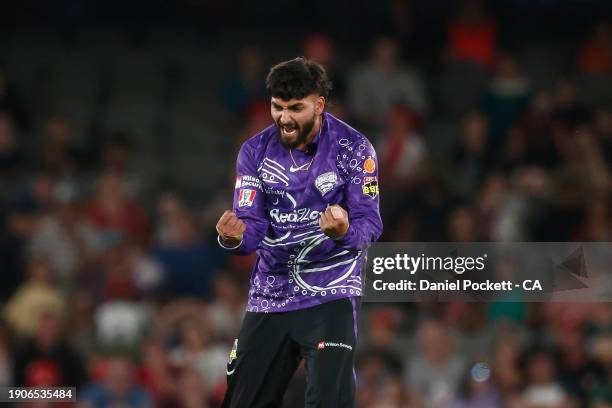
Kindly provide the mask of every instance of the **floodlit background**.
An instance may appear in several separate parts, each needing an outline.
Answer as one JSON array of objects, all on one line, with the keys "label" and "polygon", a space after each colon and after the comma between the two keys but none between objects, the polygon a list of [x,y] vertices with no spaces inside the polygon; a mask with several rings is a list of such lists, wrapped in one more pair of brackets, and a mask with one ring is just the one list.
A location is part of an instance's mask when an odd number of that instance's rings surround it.
[{"label": "floodlit background", "polygon": [[[270,65],[302,54],[325,65],[336,86],[328,109],[367,135],[379,152],[385,241],[612,241],[611,202],[612,140],[612,4],[606,0],[407,1],[200,1],[196,0],[116,2],[68,0],[46,1],[3,2],[0,11],[0,385],[77,385],[83,407],[111,407],[113,398],[128,407],[218,407],[225,389],[225,363],[243,316],[252,258],[229,257],[216,246],[214,225],[224,209],[231,207],[235,157],[239,143],[271,123],[263,80]],[[357,364],[358,408],[529,407],[612,407],[612,304],[439,304],[363,305]],[[304,378],[301,368],[287,393],[286,407],[302,407]]]}]

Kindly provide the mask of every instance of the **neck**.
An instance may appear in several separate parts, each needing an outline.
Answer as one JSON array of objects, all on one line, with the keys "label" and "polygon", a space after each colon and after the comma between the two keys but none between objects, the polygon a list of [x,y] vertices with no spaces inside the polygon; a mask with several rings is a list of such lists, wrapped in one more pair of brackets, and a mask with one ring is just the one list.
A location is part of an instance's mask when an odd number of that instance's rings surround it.
[{"label": "neck", "polygon": [[312,142],[318,133],[321,128],[322,124],[322,116],[324,115],[320,115],[315,118],[315,123],[311,131],[306,138],[305,142],[297,146],[295,149],[302,151],[305,151],[307,146]]}]

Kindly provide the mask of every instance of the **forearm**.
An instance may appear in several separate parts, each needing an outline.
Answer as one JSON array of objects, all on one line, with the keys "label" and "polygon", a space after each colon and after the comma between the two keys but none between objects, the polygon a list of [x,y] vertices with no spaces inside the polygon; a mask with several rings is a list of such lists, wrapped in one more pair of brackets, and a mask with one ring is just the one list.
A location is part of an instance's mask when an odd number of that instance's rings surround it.
[{"label": "forearm", "polygon": [[382,223],[379,217],[372,217],[375,219],[363,218],[352,219],[346,234],[335,240],[339,245],[348,250],[362,250],[367,248],[370,244],[378,239],[382,232]]},{"label": "forearm", "polygon": [[241,239],[224,239],[220,236],[218,236],[217,241],[222,248],[235,255],[249,255],[255,251],[259,246],[264,236],[265,230],[261,232],[261,228],[251,227],[247,223],[247,227]]}]

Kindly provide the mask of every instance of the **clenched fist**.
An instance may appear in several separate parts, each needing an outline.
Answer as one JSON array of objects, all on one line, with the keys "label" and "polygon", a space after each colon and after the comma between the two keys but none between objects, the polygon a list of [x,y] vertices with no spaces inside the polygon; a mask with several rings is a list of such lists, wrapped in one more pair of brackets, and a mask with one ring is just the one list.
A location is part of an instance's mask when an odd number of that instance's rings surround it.
[{"label": "clenched fist", "polygon": [[323,214],[322,212],[319,222],[320,228],[326,235],[333,239],[339,238],[345,235],[349,227],[348,213],[343,208],[338,205],[334,205],[327,208]]},{"label": "clenched fist", "polygon": [[230,210],[226,210],[221,217],[216,225],[216,229],[224,245],[231,247],[237,246],[242,241],[244,232],[246,228],[246,224],[236,216],[234,212]]}]

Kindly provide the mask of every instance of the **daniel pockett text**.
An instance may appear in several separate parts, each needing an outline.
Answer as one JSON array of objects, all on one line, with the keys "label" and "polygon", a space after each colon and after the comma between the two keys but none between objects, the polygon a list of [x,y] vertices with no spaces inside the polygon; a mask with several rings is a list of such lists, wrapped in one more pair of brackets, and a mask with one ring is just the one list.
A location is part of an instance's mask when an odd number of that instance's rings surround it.
[{"label": "daniel pockett text", "polygon": [[609,301],[612,297],[612,275],[606,272],[606,262],[612,254],[610,243],[526,243],[377,243],[370,248],[366,273],[365,301],[384,302],[435,300],[446,301],[458,300],[471,301],[548,301],[576,299],[587,301]]}]

